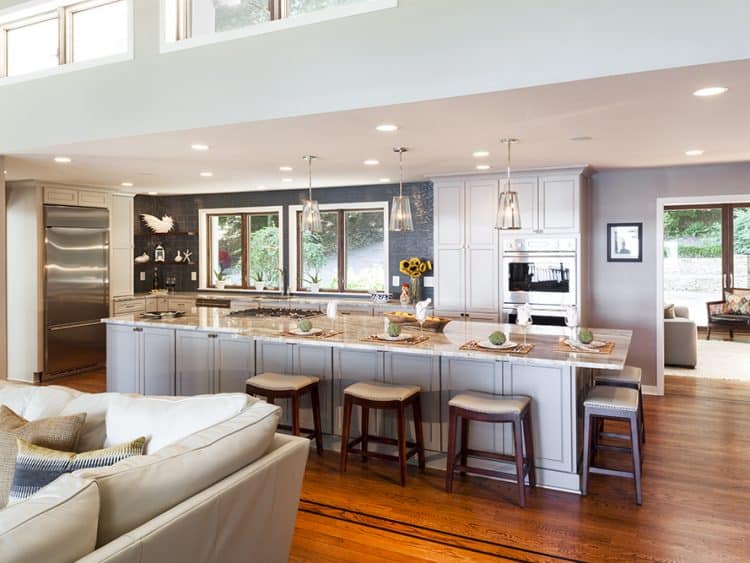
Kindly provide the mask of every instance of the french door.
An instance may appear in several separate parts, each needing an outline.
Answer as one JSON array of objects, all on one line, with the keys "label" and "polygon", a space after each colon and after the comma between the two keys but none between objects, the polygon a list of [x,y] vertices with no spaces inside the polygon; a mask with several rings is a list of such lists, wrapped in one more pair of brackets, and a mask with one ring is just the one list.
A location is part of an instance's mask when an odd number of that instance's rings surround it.
[{"label": "french door", "polygon": [[721,300],[725,291],[733,287],[750,288],[750,204],[724,204],[726,205],[676,206],[666,208],[664,216],[664,303],[686,306],[690,309],[690,315],[701,327],[707,323],[706,302]]}]

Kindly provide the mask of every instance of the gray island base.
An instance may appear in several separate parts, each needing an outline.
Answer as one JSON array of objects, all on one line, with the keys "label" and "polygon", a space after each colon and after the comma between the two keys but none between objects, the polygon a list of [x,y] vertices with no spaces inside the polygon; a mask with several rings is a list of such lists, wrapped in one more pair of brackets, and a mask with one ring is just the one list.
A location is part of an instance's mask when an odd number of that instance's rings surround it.
[{"label": "gray island base", "polygon": [[[610,355],[562,352],[555,349],[566,328],[531,326],[527,338],[535,347],[527,356],[459,349],[469,340],[484,340],[493,330],[505,330],[516,343],[524,338],[516,326],[473,321],[453,321],[442,334],[431,334],[428,341],[412,346],[366,341],[370,335],[383,333],[383,318],[361,315],[343,315],[334,321],[321,317],[312,318],[314,326],[340,332],[329,338],[291,337],[281,334],[297,325],[289,318],[229,318],[227,309],[199,308],[178,319],[147,320],[131,314],[107,319],[107,391],[161,395],[190,395],[227,392],[244,392],[246,379],[262,372],[314,375],[320,378],[321,414],[327,449],[338,450],[342,426],[343,390],[353,382],[373,380],[421,386],[423,430],[429,466],[444,470],[448,433],[448,402],[453,395],[467,389],[499,394],[523,394],[532,397],[532,414],[538,486],[579,493],[582,440],[582,402],[592,383],[594,369],[622,369],[630,346],[631,330],[593,329],[598,339],[615,342]],[[470,448],[512,454],[511,427],[477,422],[472,424]],[[395,436],[395,420],[381,413],[370,413],[370,432]],[[309,403],[302,402],[302,426],[312,426],[312,413]],[[353,413],[352,434],[356,438],[361,424],[357,408]],[[289,424],[288,409],[284,408],[283,422]],[[418,334],[419,327],[404,329]],[[485,467],[501,465],[485,461]],[[410,421],[410,440],[415,435]]]}]

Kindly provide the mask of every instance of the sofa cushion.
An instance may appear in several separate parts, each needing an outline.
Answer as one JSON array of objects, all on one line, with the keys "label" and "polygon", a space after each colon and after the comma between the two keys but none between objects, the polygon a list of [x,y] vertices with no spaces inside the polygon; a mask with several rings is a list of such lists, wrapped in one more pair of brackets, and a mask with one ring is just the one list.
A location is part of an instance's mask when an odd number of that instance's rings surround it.
[{"label": "sofa cushion", "polygon": [[729,292],[725,292],[725,303],[724,312],[731,314],[750,315],[750,301],[745,297]]},{"label": "sofa cushion", "polygon": [[0,381],[0,402],[28,420],[32,420],[59,415],[66,404],[74,398],[82,394],[72,389],[55,386],[40,386],[4,381]]},{"label": "sofa cushion", "polygon": [[234,393],[197,396],[188,398],[178,397],[115,396],[110,400],[106,416],[106,437],[104,443],[105,447],[129,441],[141,436],[147,436],[146,454],[150,454],[197,431],[237,415],[251,402],[257,401],[244,394]]},{"label": "sofa cushion", "polygon": [[62,475],[81,469],[86,469],[113,465],[129,457],[143,454],[146,440],[143,436],[133,441],[114,447],[81,453],[67,452],[50,449],[34,445],[18,438],[17,443],[18,452],[16,462],[16,466],[8,499],[9,504],[15,503],[30,497]]},{"label": "sofa cushion", "polygon": [[[124,395],[116,393],[97,393],[95,394],[82,394],[74,398],[65,405],[60,414],[65,415],[83,412],[87,413],[86,420],[81,430],[76,450],[80,452],[89,451],[103,448],[106,436],[106,415],[111,402]],[[140,395],[128,395],[135,397]]]},{"label": "sofa cushion", "polygon": [[99,509],[99,497],[96,483],[68,474],[62,476],[32,498],[12,505],[0,511],[0,563],[21,562],[41,562],[52,561],[64,563],[75,561],[94,550]]},{"label": "sofa cushion", "polygon": [[60,450],[71,450],[75,448],[79,432],[87,415],[83,413],[61,417],[52,417],[29,421],[20,416],[5,405],[0,405],[0,508],[6,504],[15,468],[17,451],[16,444],[16,437],[32,443],[48,448]]},{"label": "sofa cushion", "polygon": [[675,307],[674,303],[669,305],[664,306],[664,319],[674,319],[676,316]]},{"label": "sofa cushion", "polygon": [[129,458],[112,467],[80,471],[75,473],[83,478],[96,480],[100,491],[101,505],[97,546],[101,546],[144,523],[256,460],[265,454],[272,442],[280,415],[280,407],[256,401],[240,414],[190,435],[171,445],[160,449],[151,455]]}]

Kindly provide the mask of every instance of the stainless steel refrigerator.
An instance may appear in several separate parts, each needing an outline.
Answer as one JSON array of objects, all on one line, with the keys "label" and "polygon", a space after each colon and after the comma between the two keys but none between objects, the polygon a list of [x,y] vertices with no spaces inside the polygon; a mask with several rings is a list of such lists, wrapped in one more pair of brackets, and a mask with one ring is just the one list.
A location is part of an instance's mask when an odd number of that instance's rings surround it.
[{"label": "stainless steel refrigerator", "polygon": [[44,209],[45,217],[45,308],[45,354],[44,379],[103,366],[106,358],[106,330],[99,320],[109,315],[109,214],[108,209],[45,205]]}]

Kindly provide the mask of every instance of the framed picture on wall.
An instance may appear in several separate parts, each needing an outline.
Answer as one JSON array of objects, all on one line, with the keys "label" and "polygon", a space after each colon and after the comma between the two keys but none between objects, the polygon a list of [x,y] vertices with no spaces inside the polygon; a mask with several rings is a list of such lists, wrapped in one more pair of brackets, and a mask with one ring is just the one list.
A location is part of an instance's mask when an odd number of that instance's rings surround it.
[{"label": "framed picture on wall", "polygon": [[643,223],[609,223],[607,226],[607,262],[642,262],[642,256],[643,242],[642,237],[643,227]]}]

